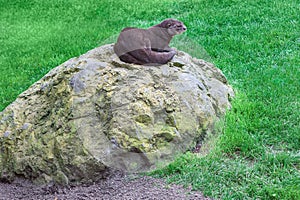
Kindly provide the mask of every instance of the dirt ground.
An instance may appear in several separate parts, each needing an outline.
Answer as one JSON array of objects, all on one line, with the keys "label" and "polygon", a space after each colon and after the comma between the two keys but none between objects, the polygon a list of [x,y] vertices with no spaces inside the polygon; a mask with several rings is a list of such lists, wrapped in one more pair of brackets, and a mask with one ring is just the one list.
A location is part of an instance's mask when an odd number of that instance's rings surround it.
[{"label": "dirt ground", "polygon": [[163,200],[183,200],[187,199],[194,200],[210,200],[210,198],[206,198],[199,192],[193,191],[189,188],[185,188],[181,186],[172,184],[173,185],[168,184],[163,180],[150,177],[135,177],[122,174],[116,174],[106,179],[90,185],[70,186],[66,187],[58,186],[36,186],[25,180],[19,180],[12,183],[0,183],[0,200],[13,200],[17,199],[36,200],[136,200],[140,199]]}]

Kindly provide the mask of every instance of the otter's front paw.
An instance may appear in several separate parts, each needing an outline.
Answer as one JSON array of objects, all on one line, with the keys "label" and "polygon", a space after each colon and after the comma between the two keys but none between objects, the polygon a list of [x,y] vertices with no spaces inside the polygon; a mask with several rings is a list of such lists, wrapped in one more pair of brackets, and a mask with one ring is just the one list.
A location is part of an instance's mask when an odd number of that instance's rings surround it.
[{"label": "otter's front paw", "polygon": [[177,55],[177,49],[173,49],[169,52],[175,55]]},{"label": "otter's front paw", "polygon": [[169,52],[170,57],[173,58],[177,53],[178,52],[173,50]]}]

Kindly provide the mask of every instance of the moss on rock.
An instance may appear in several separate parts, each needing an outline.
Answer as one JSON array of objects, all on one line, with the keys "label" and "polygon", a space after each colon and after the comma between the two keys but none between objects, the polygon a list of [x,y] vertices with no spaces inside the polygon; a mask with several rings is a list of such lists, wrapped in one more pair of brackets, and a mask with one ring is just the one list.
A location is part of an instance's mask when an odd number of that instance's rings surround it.
[{"label": "moss on rock", "polygon": [[74,58],[55,68],[24,92],[0,114],[0,176],[2,180],[11,180],[21,176],[40,183],[53,181],[64,184],[93,181],[104,176],[108,168],[116,168],[129,171],[142,171],[151,169],[159,162],[169,162],[176,153],[184,152],[203,134],[210,131],[214,123],[230,106],[229,97],[233,96],[233,92],[221,71],[205,61],[193,59],[187,54],[183,52],[176,56],[176,63],[171,63],[159,66],[143,66],[127,64],[120,61],[113,52],[113,45],[106,45],[95,49],[77,58]]}]

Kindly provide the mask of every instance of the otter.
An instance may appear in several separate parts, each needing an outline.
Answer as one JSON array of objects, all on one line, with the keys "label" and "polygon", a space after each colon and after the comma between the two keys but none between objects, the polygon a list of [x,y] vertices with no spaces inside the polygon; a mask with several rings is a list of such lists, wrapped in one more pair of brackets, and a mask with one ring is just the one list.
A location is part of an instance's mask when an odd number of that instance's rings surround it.
[{"label": "otter", "polygon": [[123,29],[120,34],[114,47],[114,51],[120,59],[123,62],[141,65],[156,65],[165,64],[173,58],[176,53],[175,49],[168,47],[171,40],[175,35],[183,33],[187,30],[186,26],[180,21],[173,19],[167,19],[158,24],[153,26],[147,29],[143,29],[132,27],[128,27]]}]

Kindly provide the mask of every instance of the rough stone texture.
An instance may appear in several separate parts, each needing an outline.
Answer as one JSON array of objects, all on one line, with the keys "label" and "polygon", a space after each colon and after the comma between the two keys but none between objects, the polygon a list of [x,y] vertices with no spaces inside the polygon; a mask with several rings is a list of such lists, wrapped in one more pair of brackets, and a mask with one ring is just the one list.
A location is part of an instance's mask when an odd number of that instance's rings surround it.
[{"label": "rough stone texture", "polygon": [[121,62],[113,52],[113,44],[94,49],[78,58],[74,58],[55,68],[24,92],[0,114],[0,171],[1,179],[10,181],[19,176],[27,178],[39,183],[54,181],[63,184],[93,181],[103,177],[108,168],[116,168],[131,172],[142,171],[153,169],[158,165],[168,163],[175,155],[191,148],[203,135],[212,130],[213,124],[230,106],[229,98],[233,96],[233,91],[222,72],[211,64],[191,57],[182,51],[169,64],[153,67],[128,64]]}]

